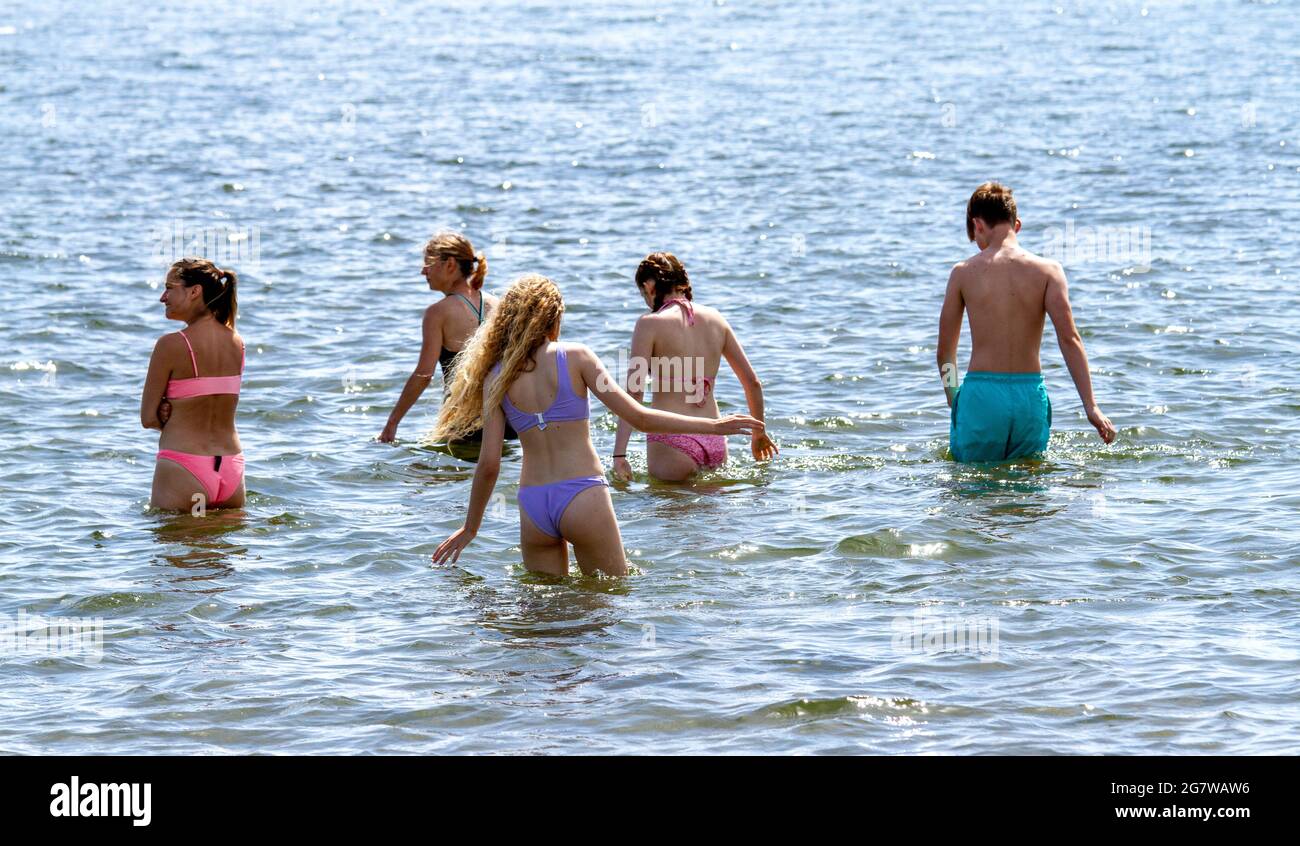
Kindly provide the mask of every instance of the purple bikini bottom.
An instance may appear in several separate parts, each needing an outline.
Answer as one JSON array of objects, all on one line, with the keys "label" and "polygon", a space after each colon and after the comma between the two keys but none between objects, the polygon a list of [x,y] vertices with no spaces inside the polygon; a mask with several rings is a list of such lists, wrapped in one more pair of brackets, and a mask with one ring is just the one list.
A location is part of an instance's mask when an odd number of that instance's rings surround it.
[{"label": "purple bikini bottom", "polygon": [[608,485],[603,475],[574,478],[537,486],[521,486],[518,490],[518,501],[535,526],[544,533],[555,538],[561,538],[559,523],[566,509],[576,495],[587,488],[599,485]]}]

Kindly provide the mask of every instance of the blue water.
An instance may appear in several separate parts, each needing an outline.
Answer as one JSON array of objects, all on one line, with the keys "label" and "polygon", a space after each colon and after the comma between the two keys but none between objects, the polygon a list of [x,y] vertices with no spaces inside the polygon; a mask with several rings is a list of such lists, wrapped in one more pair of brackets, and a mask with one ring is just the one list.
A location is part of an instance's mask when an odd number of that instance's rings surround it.
[{"label": "blue water", "polygon": [[[0,11],[0,752],[26,753],[295,752],[1300,753],[1299,394],[1292,359],[1300,338],[1294,261],[1300,241],[1300,39],[1290,3],[873,4],[843,2],[482,3],[99,3],[15,0]],[[698,298],[727,314],[763,380],[780,459],[759,467],[735,438],[728,468],[686,487],[647,483],[639,437],[632,449],[638,480],[613,492],[634,574],[623,581],[530,576],[518,564],[516,452],[510,452],[486,527],[456,568],[431,568],[428,555],[462,519],[473,465],[419,445],[439,402],[436,385],[403,425],[398,447],[373,442],[418,354],[420,312],[431,300],[419,272],[422,243],[440,228],[462,229],[490,257],[490,290],[527,271],[551,275],[567,297],[564,334],[615,362],[642,307],[630,277],[646,252],[667,248],[685,260]],[[962,468],[946,459],[947,410],[933,362],[937,317],[949,266],[966,255],[963,206],[974,185],[994,177],[1015,186],[1025,247],[1047,250],[1060,232],[1134,226],[1143,254],[1074,255],[1066,267],[1100,402],[1121,432],[1108,448],[1089,429],[1049,328],[1042,353],[1057,424],[1045,462],[997,469]],[[243,513],[170,517],[147,509],[156,438],[137,424],[139,393],[152,344],[166,330],[157,287],[174,230],[241,234],[240,326],[250,350],[238,421],[248,460],[249,505]],[[103,645],[45,652],[36,616],[102,624]],[[725,410],[744,410],[740,387],[725,369],[716,391]],[[964,645],[922,637],[936,626],[980,632]],[[615,422],[606,413],[592,428],[602,455],[611,452]]]}]

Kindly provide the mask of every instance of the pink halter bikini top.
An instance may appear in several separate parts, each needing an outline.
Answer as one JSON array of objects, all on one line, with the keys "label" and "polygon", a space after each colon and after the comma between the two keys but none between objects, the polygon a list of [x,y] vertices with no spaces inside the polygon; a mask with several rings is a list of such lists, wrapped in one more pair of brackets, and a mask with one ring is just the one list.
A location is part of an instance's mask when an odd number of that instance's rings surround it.
[{"label": "pink halter bikini top", "polygon": [[245,352],[241,347],[241,370],[239,375],[200,377],[193,349],[184,331],[178,333],[185,340],[191,359],[195,376],[187,379],[172,379],[168,381],[165,395],[167,399],[179,399],[210,395],[229,394],[239,395],[245,361]]},{"label": "pink halter bikini top", "polygon": [[[681,307],[688,326],[693,326],[695,322],[693,306],[689,301],[678,298],[673,298],[664,301],[656,313],[660,312],[672,305],[677,305]],[[713,377],[703,376],[697,381],[703,383],[704,389],[700,399],[696,401],[687,400],[688,404],[702,407],[712,390],[714,382]],[[689,380],[683,380],[683,390],[687,393],[693,393],[693,387],[688,387]]]}]

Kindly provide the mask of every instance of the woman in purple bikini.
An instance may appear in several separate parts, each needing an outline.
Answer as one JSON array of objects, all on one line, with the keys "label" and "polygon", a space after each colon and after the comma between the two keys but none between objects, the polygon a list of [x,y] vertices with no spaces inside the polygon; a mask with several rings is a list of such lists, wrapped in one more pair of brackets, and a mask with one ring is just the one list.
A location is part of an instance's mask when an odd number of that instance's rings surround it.
[{"label": "woman in purple bikini", "polygon": [[[627,390],[639,403],[646,388],[653,386],[652,408],[698,418],[718,418],[719,412],[712,390],[722,359],[726,360],[741,382],[752,418],[764,420],[763,388],[729,324],[716,309],[695,304],[688,275],[680,261],[670,253],[658,252],[645,257],[636,271],[635,281],[651,312],[638,320],[633,333]],[[699,470],[721,467],[727,459],[727,441],[722,434],[676,434],[652,433],[647,435],[647,464],[650,475],[664,481],[683,481]],[[625,451],[632,431],[624,418],[618,429],[613,457],[615,477],[626,482],[633,475]],[[779,451],[761,426],[751,430],[751,452],[757,461],[769,460]]]},{"label": "woman in purple bikini", "polygon": [[744,415],[715,418],[678,414],[647,408],[620,389],[594,353],[582,344],[558,342],[564,306],[558,287],[544,276],[530,275],[519,278],[503,296],[482,329],[470,338],[454,372],[451,399],[443,404],[431,438],[436,441],[448,440],[482,428],[482,444],[464,525],[439,545],[432,557],[435,563],[454,562],[478,532],[498,476],[507,421],[517,430],[523,454],[518,496],[523,564],[530,570],[560,575],[568,574],[570,543],[582,573],[626,574],[625,555],[607,484],[589,432],[589,390],[612,411],[641,431],[721,435],[763,431],[763,422]]}]

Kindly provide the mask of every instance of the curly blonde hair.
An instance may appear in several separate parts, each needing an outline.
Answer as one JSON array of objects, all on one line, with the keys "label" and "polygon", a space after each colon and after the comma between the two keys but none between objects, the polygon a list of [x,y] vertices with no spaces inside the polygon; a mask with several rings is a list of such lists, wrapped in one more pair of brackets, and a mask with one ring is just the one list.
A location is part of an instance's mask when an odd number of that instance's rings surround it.
[{"label": "curly blonde hair", "polygon": [[[468,435],[484,426],[484,410],[500,405],[509,387],[521,373],[532,371],[536,365],[530,358],[558,329],[564,310],[563,299],[556,284],[548,278],[537,274],[528,274],[517,279],[505,293],[482,327],[474,334],[452,363],[453,381],[449,395],[442,405],[435,425],[426,438],[429,442],[443,442]],[[501,373],[492,383],[485,403],[484,388],[492,369],[500,361]]]}]

